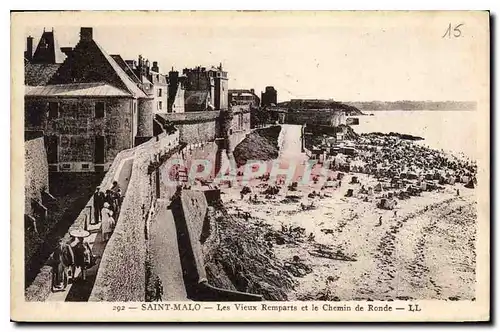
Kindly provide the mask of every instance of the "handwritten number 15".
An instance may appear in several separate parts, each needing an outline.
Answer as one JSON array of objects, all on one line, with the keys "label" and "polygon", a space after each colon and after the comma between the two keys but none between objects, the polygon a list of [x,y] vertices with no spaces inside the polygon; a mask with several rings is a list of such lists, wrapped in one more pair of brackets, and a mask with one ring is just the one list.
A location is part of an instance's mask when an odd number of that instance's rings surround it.
[{"label": "handwritten number 15", "polygon": [[447,37],[450,38],[453,36],[453,37],[457,38],[461,36],[462,36],[462,32],[460,29],[460,27],[464,25],[463,23],[461,24],[455,25],[457,26],[452,27],[452,24],[450,23],[445,33],[442,37],[443,38]]}]

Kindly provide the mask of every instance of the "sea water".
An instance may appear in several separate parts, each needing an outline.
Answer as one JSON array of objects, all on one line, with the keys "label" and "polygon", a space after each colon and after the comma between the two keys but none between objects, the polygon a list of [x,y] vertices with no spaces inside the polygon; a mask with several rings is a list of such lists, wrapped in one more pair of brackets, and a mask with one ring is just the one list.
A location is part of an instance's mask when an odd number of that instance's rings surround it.
[{"label": "sea water", "polygon": [[359,116],[359,124],[351,127],[358,133],[380,132],[384,133],[395,132],[413,135],[423,137],[424,141],[418,142],[433,149],[442,150],[456,154],[461,154],[473,159],[477,158],[477,111],[363,111],[367,114],[371,113],[375,116]]}]

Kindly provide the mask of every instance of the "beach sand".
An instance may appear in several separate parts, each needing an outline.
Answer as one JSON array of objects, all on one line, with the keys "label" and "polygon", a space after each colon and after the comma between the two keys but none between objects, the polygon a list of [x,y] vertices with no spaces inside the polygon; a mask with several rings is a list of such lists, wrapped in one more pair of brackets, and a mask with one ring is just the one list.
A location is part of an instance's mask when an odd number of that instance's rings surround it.
[{"label": "beach sand", "polygon": [[[239,211],[250,212],[249,222],[264,222],[279,232],[283,226],[304,227],[306,235],[314,234],[314,241],[299,241],[295,243],[275,244],[272,249],[280,262],[291,261],[296,256],[303,263],[312,268],[311,272],[302,277],[295,277],[297,286],[287,294],[289,300],[351,300],[428,299],[470,300],[475,298],[475,262],[476,216],[475,189],[464,188],[463,184],[445,185],[443,190],[423,193],[405,200],[398,200],[395,210],[382,210],[375,206],[381,194],[375,193],[368,203],[356,196],[362,184],[348,184],[351,176],[356,176],[363,185],[374,185],[377,181],[369,175],[357,173],[348,173],[342,183],[341,188],[325,188],[322,193],[330,197],[310,199],[306,196],[316,189],[311,185],[299,185],[296,191],[290,192],[284,185],[276,198],[264,199],[262,180],[253,180],[250,184],[253,196],[258,194],[258,202],[251,202],[247,194],[242,201],[240,194],[241,186],[222,189],[222,200],[228,212],[235,214]],[[348,261],[314,256],[309,253],[320,244],[325,245],[356,261]],[[286,195],[302,196],[298,202],[282,202]],[[300,203],[308,204],[314,200],[315,210],[302,210]],[[354,189],[354,197],[343,197],[349,187]],[[382,225],[377,227],[379,216],[382,216]],[[457,197],[456,189],[461,191]]]}]

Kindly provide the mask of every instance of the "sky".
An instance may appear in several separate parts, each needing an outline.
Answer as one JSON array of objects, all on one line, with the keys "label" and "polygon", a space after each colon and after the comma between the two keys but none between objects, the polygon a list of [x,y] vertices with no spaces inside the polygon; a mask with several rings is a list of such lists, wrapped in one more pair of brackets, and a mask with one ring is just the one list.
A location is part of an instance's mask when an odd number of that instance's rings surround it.
[{"label": "sky", "polygon": [[[435,13],[431,14],[323,12],[296,13],[228,12],[201,13],[197,12],[169,13],[161,12],[146,16],[127,14],[80,16],[76,13],[46,17],[39,14],[26,24],[24,36],[35,36],[35,47],[44,27],[49,30],[53,28],[60,47],[73,46],[78,42],[80,25],[94,27],[94,39],[110,54],[120,54],[125,59],[136,59],[140,54],[151,61],[158,61],[161,71],[167,73],[173,66],[177,71],[199,65],[207,67],[221,63],[229,73],[229,89],[254,89],[258,95],[267,86],[275,86],[280,102],[294,98],[332,98],[339,101],[404,100],[478,100],[478,88],[488,83],[489,66],[488,31],[483,18],[465,13]],[[457,32],[452,30],[457,24],[462,24]],[[445,33],[452,23],[451,35]]]}]

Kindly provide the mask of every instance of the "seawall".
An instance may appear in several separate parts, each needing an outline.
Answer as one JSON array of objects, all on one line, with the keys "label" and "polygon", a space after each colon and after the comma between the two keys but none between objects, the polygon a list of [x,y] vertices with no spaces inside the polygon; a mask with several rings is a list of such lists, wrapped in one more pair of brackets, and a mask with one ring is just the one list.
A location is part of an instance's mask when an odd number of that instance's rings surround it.
[{"label": "seawall", "polygon": [[204,301],[261,301],[262,297],[258,295],[223,289],[211,286],[208,282],[205,269],[205,264],[203,258],[202,243],[210,231],[209,221],[207,217],[208,205],[206,197],[203,191],[188,190],[184,190],[171,202],[171,208],[174,218],[176,226],[182,267],[184,280],[188,297],[193,300]]}]

